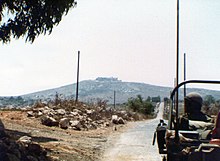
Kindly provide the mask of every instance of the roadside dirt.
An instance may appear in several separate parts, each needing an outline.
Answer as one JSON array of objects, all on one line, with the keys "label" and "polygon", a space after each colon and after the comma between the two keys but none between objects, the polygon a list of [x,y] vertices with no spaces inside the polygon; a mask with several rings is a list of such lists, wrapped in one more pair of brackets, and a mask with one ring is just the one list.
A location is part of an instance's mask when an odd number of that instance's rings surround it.
[{"label": "roadside dirt", "polygon": [[23,136],[28,136],[32,137],[32,140],[40,145],[47,151],[47,155],[51,157],[54,161],[79,161],[77,160],[84,161],[97,161],[101,160],[105,149],[113,145],[115,138],[123,131],[128,127],[133,125],[129,123],[125,125],[123,125],[105,128],[95,130],[85,131],[76,131],[67,129],[67,130],[62,129],[58,127],[48,127],[41,124],[37,118],[28,118],[26,112],[22,111],[0,111],[0,118],[4,125],[7,133],[11,138],[17,139]]}]

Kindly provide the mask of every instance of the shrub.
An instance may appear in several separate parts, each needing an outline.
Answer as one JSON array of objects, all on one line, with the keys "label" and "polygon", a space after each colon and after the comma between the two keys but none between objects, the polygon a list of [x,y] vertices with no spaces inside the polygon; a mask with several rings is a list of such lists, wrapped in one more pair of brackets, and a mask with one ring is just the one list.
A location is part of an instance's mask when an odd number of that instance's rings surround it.
[{"label": "shrub", "polygon": [[134,112],[138,112],[143,114],[148,115],[152,114],[154,111],[154,107],[152,103],[149,99],[143,100],[142,96],[141,95],[137,95],[137,97],[135,98],[129,98],[128,100],[128,104],[127,102],[128,107],[134,111]]}]

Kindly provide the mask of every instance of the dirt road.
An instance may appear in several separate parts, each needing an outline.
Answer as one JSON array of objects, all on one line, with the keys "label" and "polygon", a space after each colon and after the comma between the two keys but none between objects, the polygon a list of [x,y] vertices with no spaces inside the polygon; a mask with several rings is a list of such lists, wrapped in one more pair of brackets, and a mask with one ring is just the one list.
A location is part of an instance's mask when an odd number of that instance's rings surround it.
[{"label": "dirt road", "polygon": [[164,104],[162,102],[159,107],[159,112],[157,118],[155,119],[144,121],[136,122],[132,123],[132,127],[128,129],[122,133],[116,138],[112,138],[114,144],[105,151],[104,156],[102,160],[105,161],[158,161],[162,161],[161,157],[158,153],[157,144],[153,146],[152,144],[153,134],[157,125],[162,117],[162,109]]}]

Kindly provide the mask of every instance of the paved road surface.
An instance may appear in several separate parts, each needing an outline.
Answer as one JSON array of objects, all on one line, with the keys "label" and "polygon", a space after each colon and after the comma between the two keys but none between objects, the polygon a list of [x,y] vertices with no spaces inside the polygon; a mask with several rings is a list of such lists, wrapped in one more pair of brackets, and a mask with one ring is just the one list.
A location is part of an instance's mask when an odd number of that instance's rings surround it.
[{"label": "paved road surface", "polygon": [[145,121],[135,122],[135,126],[121,134],[114,146],[109,149],[107,149],[104,155],[103,161],[161,161],[162,159],[160,155],[158,154],[157,143],[153,146],[152,144],[153,134],[157,125],[162,117],[162,109],[164,104],[162,102],[159,107],[160,110],[156,119],[149,120]]}]

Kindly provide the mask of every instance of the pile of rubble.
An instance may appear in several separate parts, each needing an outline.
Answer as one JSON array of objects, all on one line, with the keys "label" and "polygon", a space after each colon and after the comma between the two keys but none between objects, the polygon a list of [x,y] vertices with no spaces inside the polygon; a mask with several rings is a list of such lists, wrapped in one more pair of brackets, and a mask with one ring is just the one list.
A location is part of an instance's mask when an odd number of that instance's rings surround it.
[{"label": "pile of rubble", "polygon": [[84,130],[92,130],[94,129],[107,127],[111,126],[115,124],[125,124],[127,120],[128,121],[132,121],[140,119],[136,113],[134,113],[126,111],[112,109],[105,106],[92,105],[88,105],[78,102],[80,103],[75,103],[75,101],[67,100],[69,101],[64,101],[57,104],[47,103],[47,104],[40,102],[36,104],[27,112],[28,116],[28,117],[32,117],[39,118],[42,124],[48,126],[55,126],[59,127],[63,129]]},{"label": "pile of rubble", "polygon": [[40,146],[37,142],[33,142],[31,137],[27,136],[23,136],[17,139],[12,136],[14,135],[10,135],[10,137],[6,132],[3,124],[0,120],[0,160],[3,161],[51,161],[51,157],[50,159],[47,155],[47,151]]},{"label": "pile of rubble", "polygon": [[[119,110],[108,108],[104,105],[88,105],[70,100],[66,101],[44,103],[40,101],[31,107],[21,109],[27,112],[27,116],[37,118],[43,125],[50,126],[55,126],[59,127],[63,129],[84,130],[91,130],[95,129],[108,127],[113,126],[119,124],[124,124],[128,121],[135,121],[140,119],[139,114],[134,113],[123,110]],[[26,136],[18,137],[6,130],[6,132],[3,124],[0,119],[0,160],[3,161],[48,161],[53,160],[47,156],[47,150],[42,148],[37,142],[32,141],[32,137]]]}]

